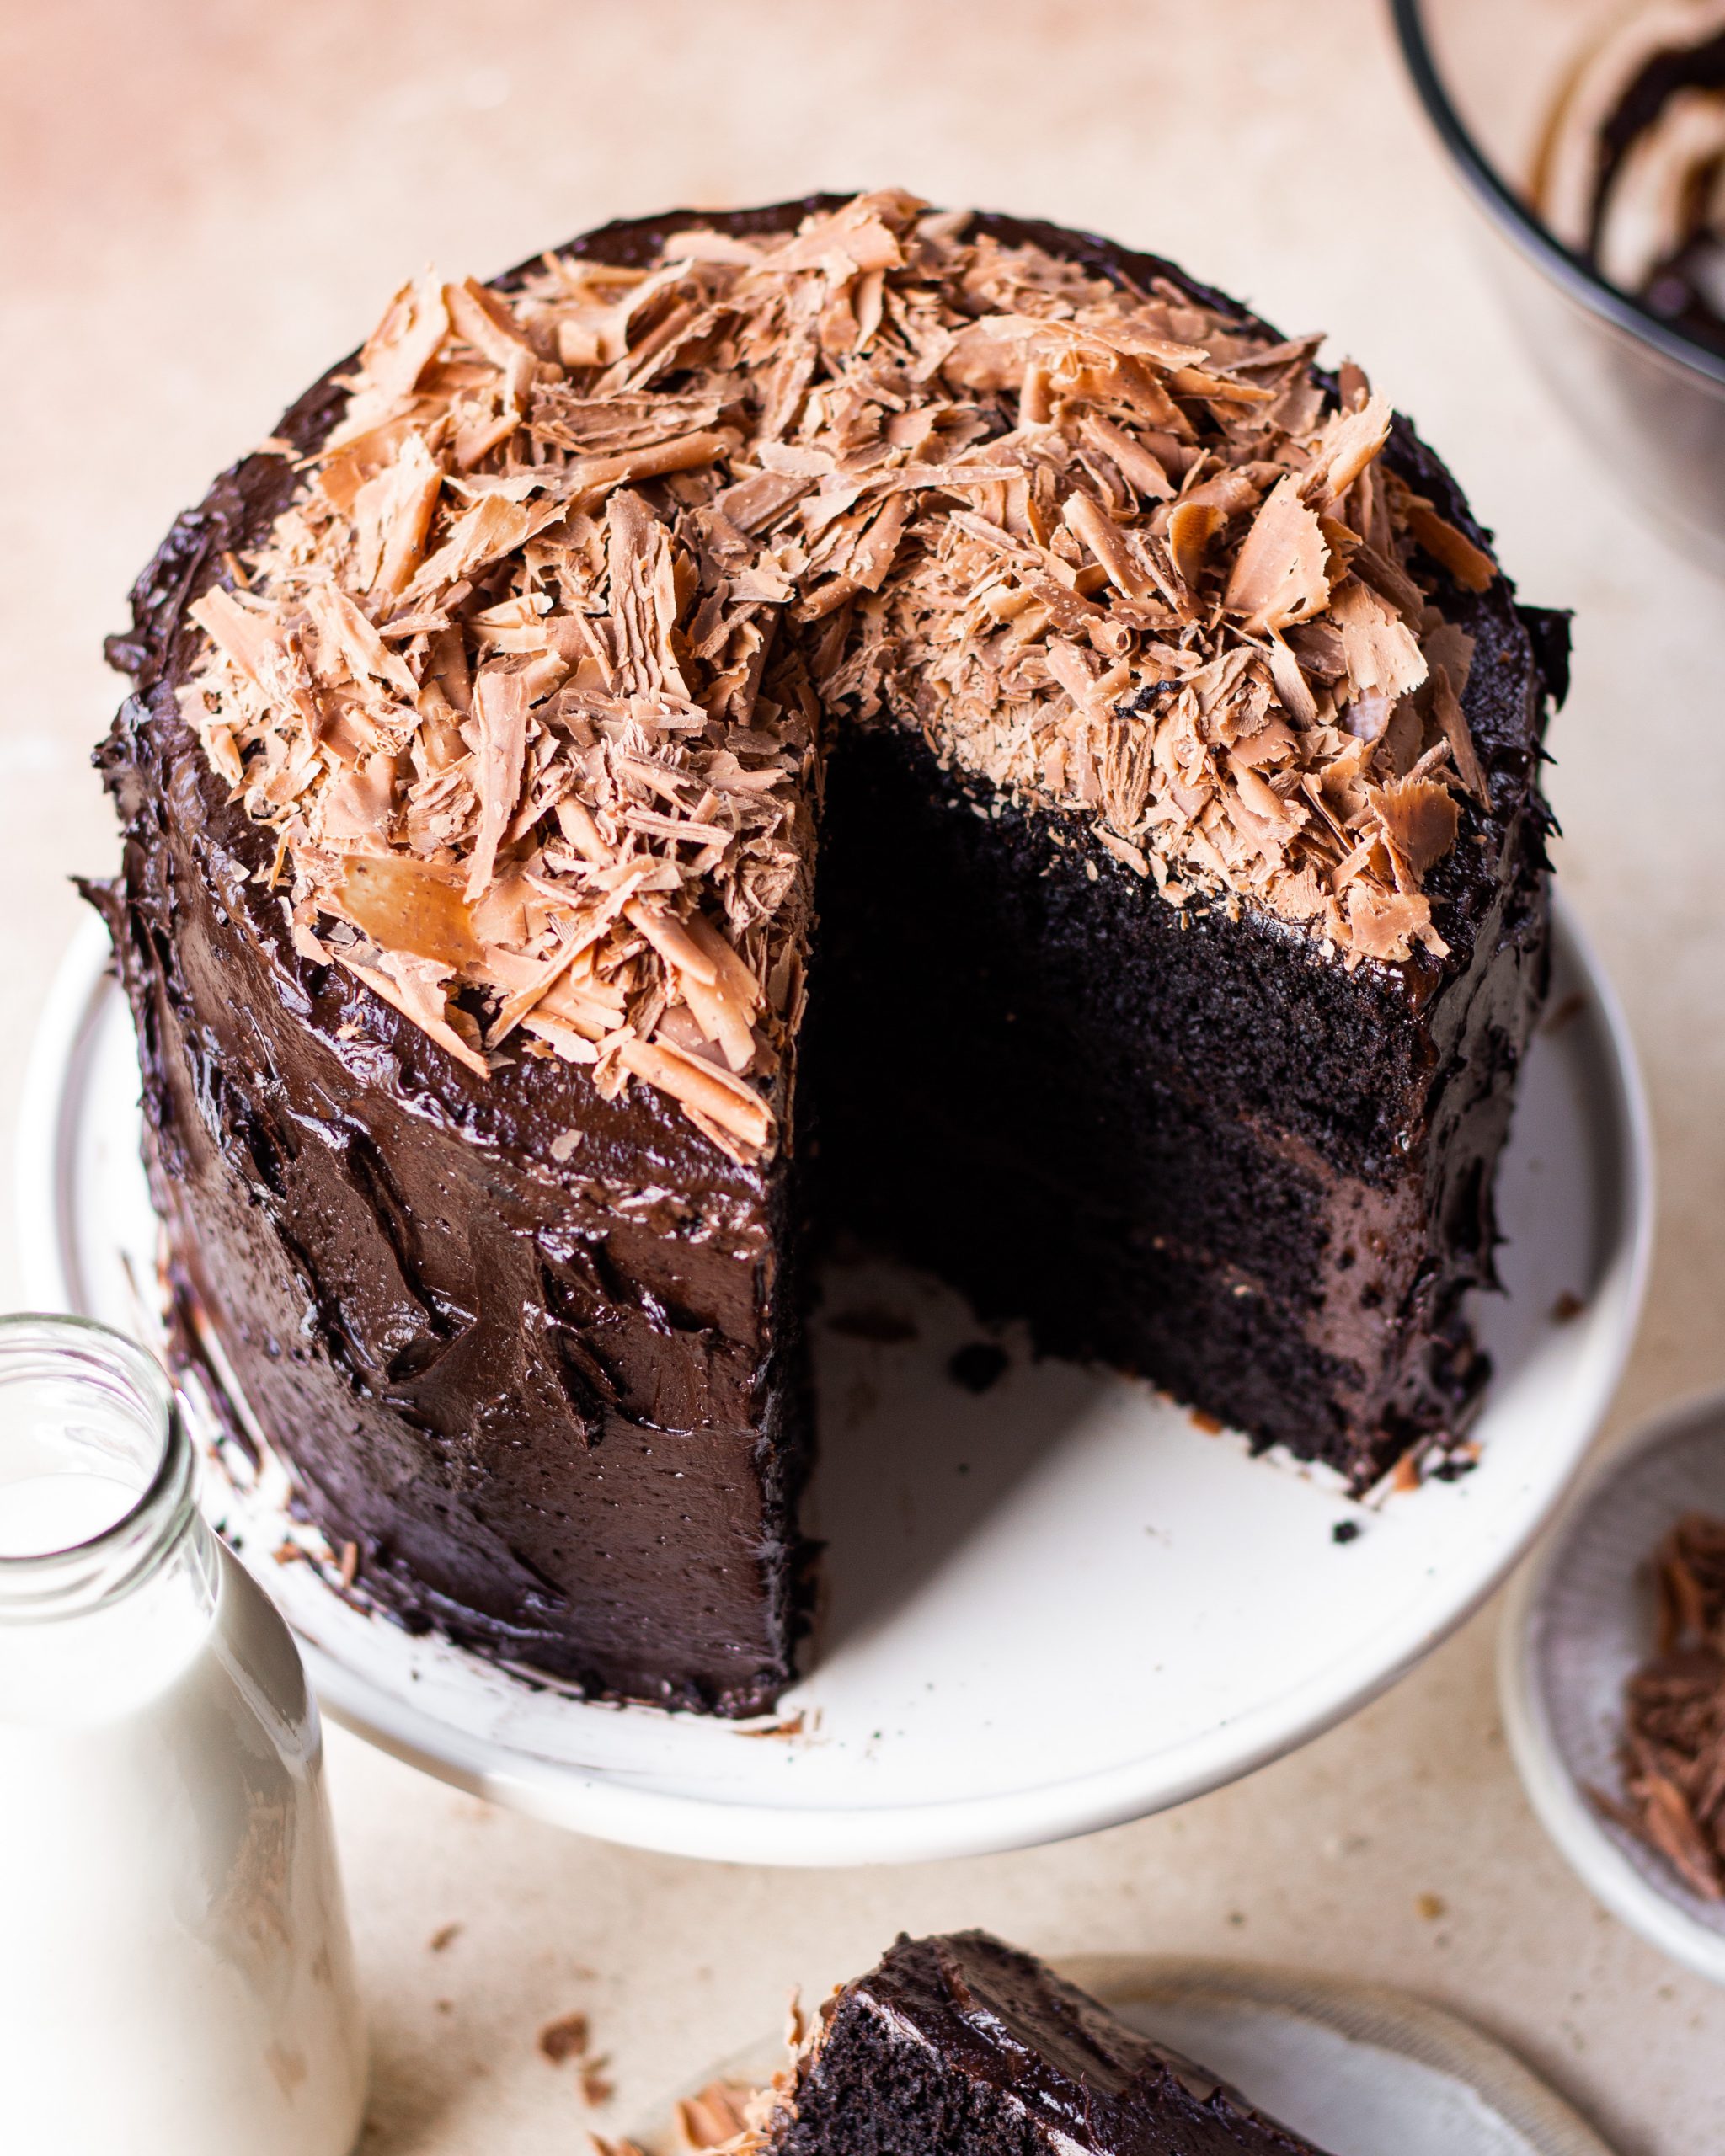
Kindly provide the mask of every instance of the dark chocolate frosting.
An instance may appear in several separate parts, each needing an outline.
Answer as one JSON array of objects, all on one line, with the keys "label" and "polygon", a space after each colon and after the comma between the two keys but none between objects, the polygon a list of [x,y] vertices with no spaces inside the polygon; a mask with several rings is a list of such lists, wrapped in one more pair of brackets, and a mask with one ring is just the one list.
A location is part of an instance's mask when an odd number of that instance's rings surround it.
[{"label": "dark chocolate frosting", "polygon": [[[285,456],[246,457],[179,520],[133,593],[134,628],[108,648],[136,684],[98,758],[127,830],[122,877],[89,891],[109,921],[139,1030],[152,1188],[166,1224],[187,1353],[208,1326],[250,1409],[300,1476],[309,1513],[337,1541],[357,1544],[362,1591],[394,1614],[595,1692],[746,1713],[765,1705],[788,1678],[798,1610],[794,1496],[804,1470],[807,1413],[791,1233],[793,1169],[788,1154],[751,1168],[729,1160],[649,1088],[608,1102],[570,1065],[529,1059],[483,1081],[340,969],[312,964],[293,948],[281,902],[266,886],[270,846],[208,764],[174,701],[198,648],[186,606],[274,520],[295,485]],[[291,408],[276,432],[301,450],[323,437],[345,400],[328,376]]]}]

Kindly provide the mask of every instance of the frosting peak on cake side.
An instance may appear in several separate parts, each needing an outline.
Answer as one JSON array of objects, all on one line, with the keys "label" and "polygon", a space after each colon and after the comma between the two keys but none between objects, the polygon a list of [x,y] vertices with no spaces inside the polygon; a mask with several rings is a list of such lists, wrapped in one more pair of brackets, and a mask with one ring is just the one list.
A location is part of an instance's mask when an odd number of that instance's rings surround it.
[{"label": "frosting peak on cake side", "polygon": [[741,1161],[774,1149],[773,1077],[798,1022],[809,904],[808,842],[824,712],[914,727],[944,760],[1028,806],[1064,811],[1175,905],[1216,896],[1299,923],[1352,963],[1445,953],[1423,880],[1455,839],[1458,797],[1487,787],[1461,707],[1472,640],[1432,605],[1430,569],[1482,590],[1493,562],[1381,461],[1391,412],[1351,367],[1332,397],[1311,368],[1317,337],[1284,341],[1157,280],[1145,289],[888,190],[809,216],[790,235],[674,231],[646,269],[553,254],[513,291],[425,279],[398,293],[347,381],[349,406],[264,541],[190,610],[210,644],[179,701],[213,766],[277,841],[273,870],[302,954],[345,967],[480,1075],[523,1054],[584,1065],[603,1095],[644,1082]]}]

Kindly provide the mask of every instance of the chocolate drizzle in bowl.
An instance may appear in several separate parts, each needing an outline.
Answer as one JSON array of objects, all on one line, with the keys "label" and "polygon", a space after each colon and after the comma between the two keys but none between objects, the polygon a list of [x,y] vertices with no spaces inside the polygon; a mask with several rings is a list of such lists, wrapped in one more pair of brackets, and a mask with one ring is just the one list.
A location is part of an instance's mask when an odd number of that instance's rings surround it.
[{"label": "chocolate drizzle in bowl", "polygon": [[1707,349],[1725,356],[1725,5],[1719,0],[1657,0],[1616,19],[1567,77],[1538,157],[1532,187],[1534,206],[1555,234],[1610,282]]},{"label": "chocolate drizzle in bowl", "polygon": [[773,1079],[799,1017],[809,908],[807,836],[827,714],[919,731],[943,763],[1027,808],[1081,816],[1095,845],[1181,907],[1220,900],[1292,922],[1348,963],[1445,953],[1424,883],[1455,842],[1461,797],[1489,798],[1461,709],[1473,642],[1433,604],[1439,580],[1482,590],[1496,565],[1381,459],[1392,415],[1352,366],[1332,396],[1311,370],[1317,337],[1279,341],[1159,280],[1145,289],[888,190],[809,216],[791,235],[682,230],[640,269],[555,254],[513,292],[426,279],[398,292],[347,382],[348,407],[263,542],[191,608],[209,648],[179,697],[212,765],[276,841],[273,867],[302,955],[352,973],[479,1076],[524,1054],[584,1065],[606,1098],[640,1081],[740,1162],[774,1150]]}]

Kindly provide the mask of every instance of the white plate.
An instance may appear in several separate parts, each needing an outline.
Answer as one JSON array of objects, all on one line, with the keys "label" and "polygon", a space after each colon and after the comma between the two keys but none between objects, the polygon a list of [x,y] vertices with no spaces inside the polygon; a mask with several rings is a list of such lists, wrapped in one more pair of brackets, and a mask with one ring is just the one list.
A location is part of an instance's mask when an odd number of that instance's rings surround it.
[{"label": "white plate", "polygon": [[[1334,2156],[1613,2156],[1605,2142],[1508,2052],[1451,2014],[1394,1990],[1290,1970],[1213,1961],[1110,1955],[1059,1958],[1059,1972],[1110,2006],[1130,2025],[1172,2047],[1242,2090],[1259,2107]],[[760,2086],[784,2060],[782,2045],[769,2039],[692,2085],[688,2095],[713,2080]],[[655,2151],[668,2146],[660,2119],[637,2137]]]},{"label": "white plate", "polygon": [[1614,1451],[1578,1494],[1538,1560],[1518,1578],[1500,1641],[1500,1688],[1509,1744],[1531,1804],[1560,1850],[1604,1905],[1668,1954],[1713,1982],[1725,1983],[1725,1903],[1709,1903],[1687,1888],[1666,1863],[1632,1834],[1602,1818],[1585,1795],[1589,1787],[1617,1794],[1625,1682],[1654,1646],[1655,1595],[1648,1558],[1681,1515],[1694,1510],[1725,1517],[1725,1395],[1713,1394],[1666,1412]]},{"label": "white plate", "polygon": [[[288,1529],[276,1484],[248,1493],[210,1475],[207,1501],[294,1625],[328,1710],[378,1743],[461,1786],[590,1833],[681,1854],[788,1865],[892,1861],[1011,1848],[1087,1831],[1173,1804],[1236,1777],[1312,1737],[1385,1688],[1476,1608],[1524,1550],[1569,1484],[1614,1391],[1637,1314],[1649,1236],[1648,1135],[1631,1049],[1610,992],[1561,914],[1552,1010],[1567,1017],[1533,1043],[1499,1187],[1507,1294],[1482,1298],[1479,1326],[1497,1365],[1474,1472],[1355,1508],[1331,1477],[1204,1432],[1141,1384],[1015,1353],[1010,1375],[979,1398],[949,1381],[948,1356],[978,1331],[958,1299],[917,1278],[873,1269],[830,1281],[829,1311],[888,1305],[915,1319],[917,1338],[891,1347],[818,1329],[825,1444],[809,1524],[830,1540],[823,1652],[782,1710],[799,1732],[768,1741],[703,1718],[577,1703],[354,1609],[312,1566],[270,1561]],[[36,1300],[148,1332],[156,1233],[136,1159],[138,1116],[130,1025],[94,924],[68,959],[40,1037],[20,1135],[24,1261]],[[1343,1547],[1331,1532],[1347,1519],[1364,1531]]]}]

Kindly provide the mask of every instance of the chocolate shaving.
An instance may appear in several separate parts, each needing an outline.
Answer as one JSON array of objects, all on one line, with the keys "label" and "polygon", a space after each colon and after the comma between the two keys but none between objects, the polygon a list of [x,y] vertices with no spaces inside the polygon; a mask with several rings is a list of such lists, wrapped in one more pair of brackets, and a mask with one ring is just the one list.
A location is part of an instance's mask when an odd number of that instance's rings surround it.
[{"label": "chocolate shaving", "polygon": [[1292,622],[1322,611],[1330,602],[1330,587],[1325,574],[1327,550],[1316,513],[1302,499],[1299,477],[1290,472],[1278,483],[1256,515],[1235,562],[1225,597],[1228,611],[1245,616],[1247,631],[1286,628]]},{"label": "chocolate shaving", "polygon": [[579,2060],[586,2055],[590,2037],[590,2025],[587,2017],[580,2012],[571,2012],[542,2025],[537,2035],[537,2047],[543,2057],[553,2065],[560,2065],[573,2058]]},{"label": "chocolate shaving", "polygon": [[1459,815],[1454,798],[1444,785],[1426,778],[1411,777],[1389,780],[1383,787],[1368,787],[1368,798],[1393,856],[1398,883],[1416,891],[1426,871],[1453,846]]},{"label": "chocolate shaving", "polygon": [[1475,592],[1486,590],[1498,574],[1492,558],[1454,526],[1438,515],[1429,504],[1416,498],[1407,504],[1407,526],[1417,545],[1448,571],[1462,587]]},{"label": "chocolate shaving", "polygon": [[1490,807],[1488,784],[1445,664],[1433,659],[1431,674],[1433,687],[1432,707],[1451,755],[1457,775],[1464,786],[1483,806]]},{"label": "chocolate shaving", "polygon": [[1624,1797],[1590,1791],[1595,1807],[1664,1857],[1692,1892],[1706,1901],[1725,1901],[1725,1520],[1693,1513],[1680,1519],[1654,1554],[1659,1610],[1656,1652],[1631,1678],[1625,1689]]},{"label": "chocolate shaving", "polygon": [[482,1078],[507,1038],[585,1067],[603,1095],[644,1084],[742,1162],[775,1146],[778,1083],[799,1006],[819,728],[827,712],[916,728],[964,774],[1035,808],[1082,818],[1095,851],[1183,905],[1200,894],[1298,921],[1350,963],[1442,953],[1422,880],[1455,835],[1451,790],[1485,791],[1461,709],[1467,640],[1431,606],[1423,558],[1477,588],[1490,560],[1381,466],[1391,410],[1350,367],[1337,403],[1311,371],[1316,338],[1276,344],[1163,283],[1142,290],[1036,248],[978,236],[902,192],[877,192],[780,235],[673,234],[645,270],[553,256],[518,292],[426,279],[396,294],[349,382],[350,405],[261,546],[190,611],[208,643],[181,703],[211,761],[251,817],[272,830],[295,946],[310,962],[341,964]]},{"label": "chocolate shaving", "polygon": [[748,2132],[751,2101],[755,2092],[750,2089],[715,2080],[690,2098],[679,2100],[675,2111],[678,2149],[688,2152],[707,2152],[722,2149]]}]

